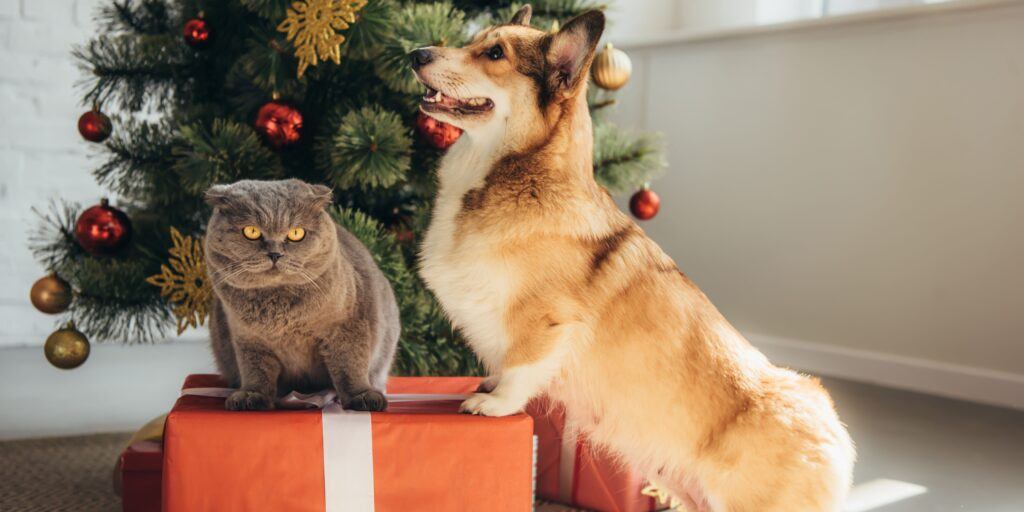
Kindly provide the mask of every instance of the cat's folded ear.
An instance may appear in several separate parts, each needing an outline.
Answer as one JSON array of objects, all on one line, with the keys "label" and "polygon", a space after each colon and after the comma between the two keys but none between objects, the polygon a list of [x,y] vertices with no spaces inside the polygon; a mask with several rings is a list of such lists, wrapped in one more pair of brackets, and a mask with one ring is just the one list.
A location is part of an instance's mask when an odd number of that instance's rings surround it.
[{"label": "cat's folded ear", "polygon": [[204,199],[208,205],[214,208],[229,206],[232,201],[231,185],[220,184],[211,186],[204,194]]},{"label": "cat's folded ear", "polygon": [[329,205],[333,202],[333,190],[327,186],[316,184],[318,185],[309,185],[310,193],[310,203],[313,207],[321,209]]}]

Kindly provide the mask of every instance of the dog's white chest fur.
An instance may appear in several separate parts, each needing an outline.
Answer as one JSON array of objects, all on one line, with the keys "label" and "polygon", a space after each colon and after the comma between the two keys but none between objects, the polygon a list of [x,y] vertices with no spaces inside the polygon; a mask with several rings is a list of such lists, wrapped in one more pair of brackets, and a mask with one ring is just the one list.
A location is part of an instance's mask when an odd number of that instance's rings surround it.
[{"label": "dog's white chest fur", "polygon": [[507,329],[504,317],[511,290],[512,277],[491,243],[482,236],[459,232],[459,218],[463,197],[468,191],[481,186],[492,162],[493,146],[467,140],[459,140],[442,160],[439,170],[440,186],[431,221],[421,249],[421,275],[439,300],[452,321],[465,335],[479,357],[491,368],[499,368],[508,345]]}]

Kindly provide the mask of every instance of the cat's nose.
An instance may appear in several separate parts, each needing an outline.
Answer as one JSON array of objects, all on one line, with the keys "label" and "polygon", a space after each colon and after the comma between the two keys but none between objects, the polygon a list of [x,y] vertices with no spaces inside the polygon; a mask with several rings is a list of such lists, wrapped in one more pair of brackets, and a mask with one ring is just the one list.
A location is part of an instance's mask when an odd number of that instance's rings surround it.
[{"label": "cat's nose", "polygon": [[274,263],[276,263],[282,256],[282,254],[278,252],[268,252],[267,255],[272,261]]},{"label": "cat's nose", "polygon": [[432,62],[434,56],[430,49],[420,48],[409,53],[410,62],[413,69],[416,70]]}]

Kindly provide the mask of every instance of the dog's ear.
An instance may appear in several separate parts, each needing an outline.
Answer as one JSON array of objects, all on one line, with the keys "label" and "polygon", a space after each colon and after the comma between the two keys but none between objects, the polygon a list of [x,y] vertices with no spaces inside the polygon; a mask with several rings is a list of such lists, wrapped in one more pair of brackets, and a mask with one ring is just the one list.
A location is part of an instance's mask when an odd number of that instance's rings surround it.
[{"label": "dog's ear", "polygon": [[527,4],[518,10],[513,16],[509,22],[510,25],[519,25],[530,26],[530,22],[532,14],[532,9],[531,5]]},{"label": "dog's ear", "polygon": [[603,32],[605,24],[605,15],[600,11],[592,10],[581,14],[568,21],[551,39],[547,54],[549,90],[556,96],[570,97],[583,81],[593,59],[596,46]]}]

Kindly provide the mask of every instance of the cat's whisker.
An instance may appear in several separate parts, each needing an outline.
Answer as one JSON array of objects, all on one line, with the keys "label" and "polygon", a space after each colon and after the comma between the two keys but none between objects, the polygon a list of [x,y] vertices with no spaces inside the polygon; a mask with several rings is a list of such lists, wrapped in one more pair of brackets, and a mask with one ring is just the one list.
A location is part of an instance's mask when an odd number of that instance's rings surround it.
[{"label": "cat's whisker", "polygon": [[239,266],[227,271],[223,271],[215,275],[212,284],[216,286],[222,283],[228,279],[237,275],[243,271]]},{"label": "cat's whisker", "polygon": [[219,273],[221,274],[233,271],[244,265],[245,265],[246,261],[240,261],[229,264],[222,268],[218,269],[211,269],[212,273],[214,276]]},{"label": "cat's whisker", "polygon": [[297,266],[293,266],[292,268],[302,277],[317,290],[317,292],[321,293],[324,291],[320,286],[307,270]]},{"label": "cat's whisker", "polygon": [[232,270],[224,271],[223,270],[220,276],[214,279],[213,286],[216,286],[226,281],[226,280],[241,274],[252,269],[252,265],[249,265],[247,261],[243,261],[231,266],[227,267]]}]

